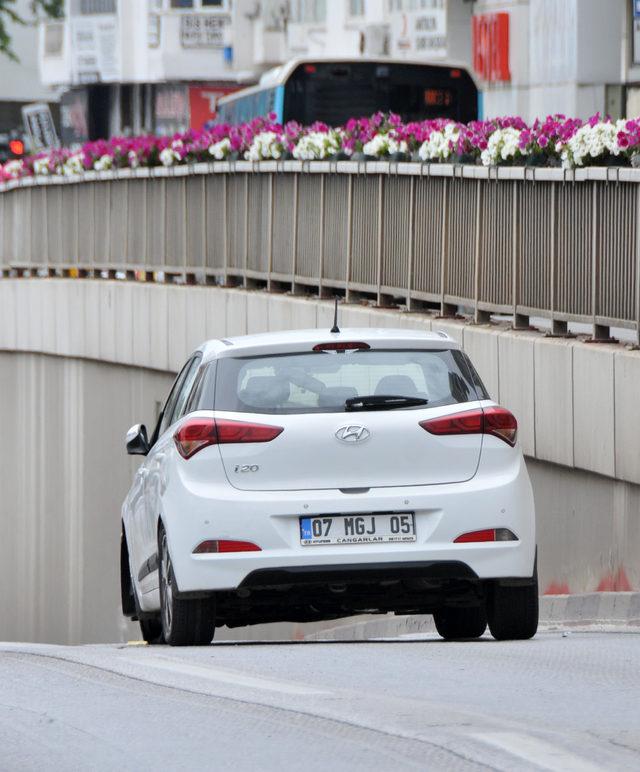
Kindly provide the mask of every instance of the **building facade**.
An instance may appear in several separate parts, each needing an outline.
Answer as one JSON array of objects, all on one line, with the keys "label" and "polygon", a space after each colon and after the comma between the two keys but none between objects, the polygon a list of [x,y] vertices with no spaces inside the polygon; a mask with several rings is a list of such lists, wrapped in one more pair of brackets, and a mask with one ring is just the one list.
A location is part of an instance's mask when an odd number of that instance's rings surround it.
[{"label": "building facade", "polygon": [[[38,31],[36,26],[19,24],[6,19],[7,30],[17,62],[5,57],[0,57],[0,141],[1,146],[8,138],[14,136],[22,137],[23,125],[21,110],[26,104],[36,102],[45,102],[51,97],[50,92],[41,82],[38,67]],[[30,0],[17,0],[13,9],[19,16],[26,20],[31,18]]]},{"label": "building facade", "polygon": [[164,133],[200,126],[214,114],[217,96],[256,82],[265,70],[296,56],[374,56],[459,62],[472,68],[482,94],[480,112],[485,117],[517,114],[528,120],[556,112],[586,117],[598,111],[614,116],[640,114],[640,0],[394,0],[67,0],[66,20],[41,24],[39,56],[42,81],[53,93],[62,95],[63,141],[70,142],[121,132],[154,131]]}]

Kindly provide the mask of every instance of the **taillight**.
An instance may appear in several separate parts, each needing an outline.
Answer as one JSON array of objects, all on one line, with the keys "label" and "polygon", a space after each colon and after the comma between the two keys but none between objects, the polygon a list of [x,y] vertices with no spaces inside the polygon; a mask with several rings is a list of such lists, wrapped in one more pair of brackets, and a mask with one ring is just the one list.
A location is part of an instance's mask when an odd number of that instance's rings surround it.
[{"label": "taillight", "polygon": [[194,418],[186,421],[174,434],[174,441],[178,450],[184,459],[188,459],[205,447],[218,444],[249,443],[261,443],[271,441],[284,431],[282,427],[278,427],[226,419],[200,418]]},{"label": "taillight", "polygon": [[477,409],[435,418],[420,422],[420,426],[430,433],[436,435],[446,435],[477,434],[481,433],[493,435],[504,441],[511,446],[515,446],[517,435],[517,421],[511,412],[501,407],[490,407],[483,409]]},{"label": "taillight", "polygon": [[193,550],[193,554],[210,554],[225,553],[261,551],[260,547],[252,542],[235,540],[207,540],[202,542]]},{"label": "taillight", "polygon": [[517,438],[517,421],[514,415],[506,409],[501,407],[491,407],[483,409],[484,417],[484,433],[493,435],[503,440],[509,445],[514,446]]},{"label": "taillight", "polygon": [[516,541],[517,537],[511,530],[504,528],[499,528],[495,529],[486,529],[465,533],[457,537],[453,543],[470,543],[485,542],[508,541]]}]

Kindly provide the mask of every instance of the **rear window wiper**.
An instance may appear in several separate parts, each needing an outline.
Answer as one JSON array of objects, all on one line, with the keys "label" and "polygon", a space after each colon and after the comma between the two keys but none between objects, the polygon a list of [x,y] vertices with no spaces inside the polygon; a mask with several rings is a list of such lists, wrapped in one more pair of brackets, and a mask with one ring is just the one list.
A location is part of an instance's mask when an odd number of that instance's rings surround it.
[{"label": "rear window wiper", "polygon": [[424,398],[402,396],[400,395],[370,395],[350,398],[345,401],[345,411],[354,411],[371,409],[376,410],[387,410],[401,408],[422,406],[428,404],[428,400]]}]

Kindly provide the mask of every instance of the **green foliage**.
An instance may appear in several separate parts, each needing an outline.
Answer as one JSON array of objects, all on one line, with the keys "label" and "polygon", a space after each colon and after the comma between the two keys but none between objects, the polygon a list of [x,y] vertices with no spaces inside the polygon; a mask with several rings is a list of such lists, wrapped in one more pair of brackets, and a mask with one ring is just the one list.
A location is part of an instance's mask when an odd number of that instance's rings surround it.
[{"label": "green foliage", "polygon": [[24,25],[35,22],[36,18],[42,15],[56,19],[62,18],[64,14],[64,0],[31,0],[31,7],[32,18],[28,19],[20,15],[15,8],[16,0],[0,0],[0,55],[4,55],[17,62],[17,58],[11,46],[11,39],[8,28],[11,23]]}]

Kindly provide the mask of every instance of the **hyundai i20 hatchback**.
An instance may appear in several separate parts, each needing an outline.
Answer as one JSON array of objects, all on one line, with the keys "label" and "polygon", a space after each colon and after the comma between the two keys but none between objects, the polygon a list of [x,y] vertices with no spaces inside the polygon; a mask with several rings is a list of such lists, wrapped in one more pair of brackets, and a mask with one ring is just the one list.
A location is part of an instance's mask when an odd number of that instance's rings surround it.
[{"label": "hyundai i20 hatchback", "polygon": [[267,622],[330,620],[362,613],[433,614],[438,632],[446,639],[477,638],[488,628],[496,639],[526,639],[536,634],[538,615],[534,503],[513,414],[491,400],[467,355],[447,334],[381,329],[346,329],[339,333],[316,330],[264,334],[206,342],[191,356],[177,378],[150,439],[143,425],[134,426],[127,435],[127,452],[145,456],[122,508],[121,578],[124,614],[140,623],[145,640],[176,645],[208,644],[218,626],[234,627]]}]

